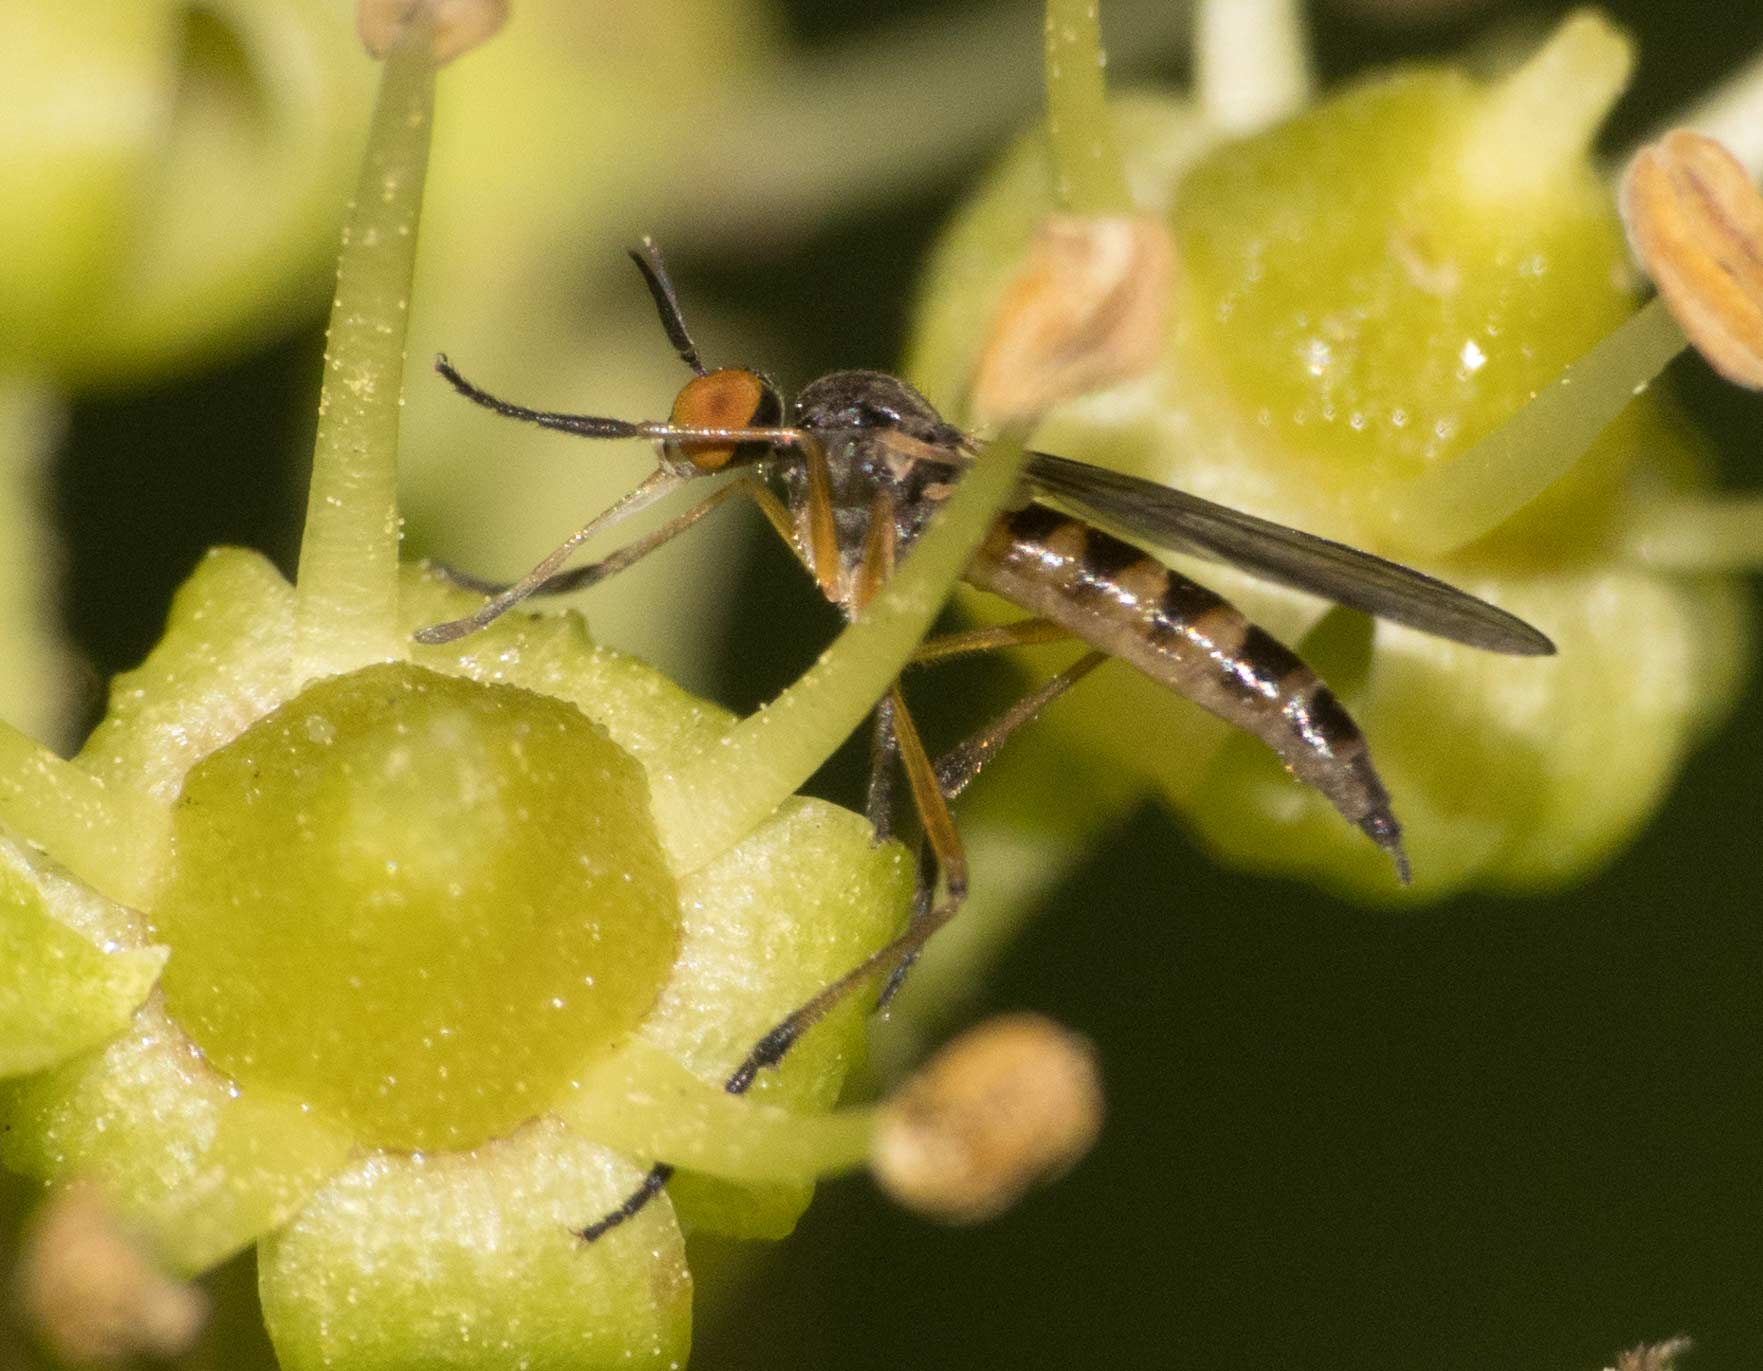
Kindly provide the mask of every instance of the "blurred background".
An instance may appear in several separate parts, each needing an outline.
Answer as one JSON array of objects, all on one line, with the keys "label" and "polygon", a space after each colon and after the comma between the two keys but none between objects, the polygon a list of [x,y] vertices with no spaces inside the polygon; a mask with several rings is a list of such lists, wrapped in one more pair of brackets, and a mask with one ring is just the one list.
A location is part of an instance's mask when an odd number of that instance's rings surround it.
[{"label": "blurred background", "polygon": [[[1649,830],[1597,879],[1545,900],[1465,896],[1411,913],[1368,912],[1305,887],[1219,870],[1149,805],[1112,829],[1050,896],[959,1013],[1033,1007],[1092,1036],[1104,1062],[1112,1114],[1099,1149],[1075,1174],[985,1229],[945,1232],[895,1211],[860,1179],[826,1186],[794,1238],[775,1247],[702,1253],[697,1368],[1072,1366],[1595,1368],[1634,1342],[1691,1333],[1696,1369],[1763,1365],[1763,945],[1755,832],[1763,770],[1763,695],[1693,758]],[[643,453],[576,446],[467,413],[419,363],[441,347],[475,380],[534,404],[658,418],[682,376],[622,249],[645,231],[661,238],[706,360],[764,366],[789,390],[833,367],[895,363],[924,254],[964,190],[1038,107],[1040,11],[1030,0],[608,0],[530,23],[553,5],[518,0],[507,33],[445,75],[413,324],[405,501],[411,547],[491,575],[517,573],[643,469]],[[100,711],[102,682],[138,661],[158,635],[170,594],[208,545],[250,544],[293,570],[337,221],[372,80],[366,62],[322,56],[350,39],[343,5],[285,5],[296,40],[230,5],[184,6],[152,62],[175,119],[264,181],[131,190],[106,252],[140,253],[128,225],[174,220],[185,194],[218,238],[162,272],[150,262],[7,329],[5,404],[20,478],[38,480],[57,547],[17,534],[11,557],[53,616],[19,672],[38,732],[76,738]],[[793,679],[835,628],[832,614],[756,521],[721,517],[582,605],[597,637],[653,658],[692,687],[746,711]],[[1622,148],[1763,48],[1763,9],[1713,1],[1620,0],[1603,6],[1636,35],[1641,65],[1605,139]],[[1325,85],[1390,61],[1458,55],[1547,28],[1566,5],[1318,0],[1311,39]],[[1115,82],[1186,83],[1184,7],[1173,0],[1123,0],[1103,7]],[[1763,404],[1722,387],[1692,358],[1667,377],[1719,448],[1727,489],[1762,489]],[[248,1300],[222,1300],[221,1318],[190,1366],[265,1365]],[[952,737],[1000,682],[978,667],[927,701],[931,731]],[[815,782],[822,794],[854,800],[858,760],[842,756]],[[176,286],[206,272],[231,282],[187,309]],[[554,34],[573,25],[596,36],[588,69]],[[0,1336],[0,1366],[31,1364],[12,1331]],[[248,1260],[217,1276],[221,1290],[248,1291]],[[43,266],[75,282],[79,262]]]}]

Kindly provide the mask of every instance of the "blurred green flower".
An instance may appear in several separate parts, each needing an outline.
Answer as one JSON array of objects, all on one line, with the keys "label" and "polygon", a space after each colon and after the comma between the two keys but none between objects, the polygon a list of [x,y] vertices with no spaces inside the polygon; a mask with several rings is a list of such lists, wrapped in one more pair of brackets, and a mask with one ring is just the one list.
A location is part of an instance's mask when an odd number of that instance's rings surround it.
[{"label": "blurred green flower", "polygon": [[81,3],[11,5],[0,20],[0,108],[9,137],[0,164],[0,251],[9,267],[0,282],[0,369],[81,386],[167,369],[278,325],[290,303],[321,288],[372,85],[345,6],[337,0],[250,0],[249,4]]},{"label": "blurred green flower", "polygon": [[[1435,896],[1473,884],[1539,891],[1576,879],[1611,858],[1655,810],[1688,750],[1732,707],[1750,653],[1742,590],[1732,579],[1648,563],[1630,541],[1649,509],[1705,488],[1703,448],[1666,396],[1638,393],[1683,341],[1657,307],[1635,314],[1636,290],[1609,192],[1586,158],[1591,139],[1632,64],[1627,38],[1591,12],[1574,17],[1520,67],[1487,84],[1450,69],[1408,69],[1362,84],[1248,136],[1220,124],[1219,111],[1160,96],[1126,96],[1109,106],[1134,204],[1166,216],[1179,261],[1162,357],[1152,374],[1062,407],[1035,435],[1036,445],[1164,482],[1417,565],[1539,625],[1560,647],[1552,660],[1506,660],[1353,614],[1203,562],[1192,570],[1306,655],[1339,692],[1365,731],[1405,828],[1416,884],[1402,892],[1381,855],[1255,743],[1127,670],[1106,671],[1021,748],[1060,753],[1066,801],[1030,827],[1086,829],[1146,788],[1175,805],[1210,847],[1235,864],[1304,876],[1371,902]],[[1070,154],[1038,131],[1009,153],[945,236],[927,275],[908,372],[957,414],[985,321],[1039,220],[1059,205]],[[979,797],[977,829],[1010,824],[1009,799]],[[965,601],[983,619],[1009,618],[1006,608],[973,592]],[[1028,754],[1004,765],[1046,770]]]}]

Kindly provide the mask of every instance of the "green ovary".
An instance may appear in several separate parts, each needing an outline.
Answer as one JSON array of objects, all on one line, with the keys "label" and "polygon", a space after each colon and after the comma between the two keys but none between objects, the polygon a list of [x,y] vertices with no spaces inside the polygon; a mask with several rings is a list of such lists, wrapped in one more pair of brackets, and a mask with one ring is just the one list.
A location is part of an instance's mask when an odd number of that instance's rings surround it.
[{"label": "green ovary", "polygon": [[[1489,99],[1484,89],[1455,72],[1410,74],[1353,91],[1289,123],[1206,158],[1184,180],[1173,221],[1184,271],[1182,369],[1213,368],[1238,415],[1251,419],[1280,454],[1281,477],[1344,493],[1338,513],[1379,541],[1378,508],[1400,522],[1401,484],[1454,457],[1505,419],[1635,309],[1619,227],[1606,191],[1585,159],[1576,157],[1542,185],[1493,200],[1467,191],[1458,165]],[[1635,448],[1625,426],[1600,440],[1596,457],[1551,491],[1546,502],[1553,516],[1583,502],[1593,481],[1607,492],[1620,481]]]},{"label": "green ovary", "polygon": [[174,869],[154,911],[155,934],[173,949],[163,982],[168,1007],[211,1061],[243,1085],[275,1088],[344,1123],[362,1144],[405,1149],[468,1148],[530,1119],[580,1070],[631,1028],[651,1005],[676,953],[678,901],[650,815],[642,767],[571,705],[508,686],[485,685],[394,663],[319,681],[192,768],[174,812]]}]

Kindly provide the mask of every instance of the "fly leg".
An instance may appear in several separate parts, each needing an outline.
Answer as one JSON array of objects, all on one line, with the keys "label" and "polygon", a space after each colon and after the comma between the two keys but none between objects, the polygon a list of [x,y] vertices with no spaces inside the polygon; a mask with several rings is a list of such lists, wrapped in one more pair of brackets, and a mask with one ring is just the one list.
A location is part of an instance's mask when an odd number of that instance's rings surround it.
[{"label": "fly leg", "polygon": [[[934,664],[975,653],[1057,641],[1070,636],[1068,631],[1043,619],[1028,619],[1005,625],[962,631],[926,641],[917,648],[908,662],[913,665]],[[870,764],[866,792],[865,813],[876,833],[876,843],[888,841],[895,833],[896,768],[901,754],[893,729],[893,697],[885,695],[874,712]],[[1024,722],[1075,680],[1056,689],[1019,722]],[[1019,723],[1015,723],[984,751],[986,758]],[[996,725],[961,746],[971,751]],[[946,796],[952,799],[973,777],[969,774],[954,791],[944,786]],[[951,759],[947,757],[937,763],[939,775]]]},{"label": "fly leg", "polygon": [[873,715],[870,764],[865,797],[865,813],[875,833],[874,843],[879,845],[892,839],[895,826],[896,780],[900,751],[894,729],[892,696],[888,695],[878,702]]},{"label": "fly leg", "polygon": [[927,640],[916,649],[909,660],[911,665],[929,665],[976,653],[1055,642],[1073,636],[1069,630],[1042,618],[1029,618],[1006,624],[961,631]]},{"label": "fly leg", "polygon": [[[918,876],[911,915],[905,932],[809,999],[765,1034],[723,1085],[727,1093],[739,1095],[748,1091],[761,1069],[779,1063],[803,1033],[858,987],[885,970],[888,977],[878,1003],[886,1005],[926,942],[957,913],[965,899],[967,880],[965,856],[946,803],[967,787],[1003,742],[1108,658],[1106,653],[1092,651],[1021,699],[991,723],[931,764],[896,684],[876,710],[875,769],[891,771],[896,761],[902,763],[925,825],[925,840],[919,849]],[[657,1162],[619,1205],[578,1233],[590,1242],[639,1214],[674,1174],[672,1165]],[[963,651],[1053,640],[1036,620],[952,637],[974,643]],[[1034,636],[978,643],[975,636],[1017,629]],[[939,870],[943,876],[943,900],[935,900]],[[930,658],[941,661],[958,653],[944,649]],[[879,789],[872,774],[871,803]],[[891,780],[884,788],[891,797]]]},{"label": "fly leg", "polygon": [[[763,1068],[777,1064],[802,1035],[848,995],[875,976],[887,973],[879,1003],[887,1003],[927,940],[956,914],[966,898],[967,876],[965,855],[947,801],[967,786],[1004,740],[1100,663],[1106,655],[1093,652],[1021,700],[997,720],[933,764],[896,683],[876,705],[866,811],[881,841],[893,830],[895,767],[902,766],[923,826],[913,904],[906,931],[805,1002],[765,1034],[724,1083],[726,1093],[744,1095]],[[980,651],[1055,641],[1070,634],[1045,620],[1033,619],[1013,624],[958,633],[922,645],[912,660],[918,663],[937,662]],[[658,1161],[620,1204],[577,1232],[588,1243],[636,1217],[665,1187],[676,1168]],[[817,570],[816,548],[800,549],[788,513],[768,489],[754,480],[755,496],[775,529],[812,570]],[[880,533],[865,551],[862,598],[880,586],[892,564],[892,549]],[[892,518],[878,508],[871,530],[892,529]],[[936,898],[940,874],[943,893],[941,903]]]},{"label": "fly leg", "polygon": [[951,801],[961,794],[1008,739],[1078,682],[1109,659],[1109,653],[1091,651],[1020,699],[991,723],[942,755],[936,762],[937,778],[943,794]]},{"label": "fly leg", "polygon": [[[938,783],[946,800],[954,800],[966,789],[1009,737],[1040,714],[1049,705],[1108,659],[1106,653],[1092,651],[1024,696],[992,722],[938,758],[935,767]],[[916,953],[894,969],[878,998],[877,1009],[886,1007],[899,990],[916,961]],[[916,920],[929,910],[928,892],[936,873],[921,866],[912,919]],[[1024,641],[1051,641],[1051,636],[1030,638]],[[1024,626],[1045,622],[1030,620]],[[986,650],[984,646],[964,650]]]},{"label": "fly leg", "polygon": [[[854,991],[878,975],[890,974],[904,961],[915,955],[929,938],[959,911],[967,891],[966,859],[954,823],[936,779],[936,772],[896,685],[888,692],[892,730],[914,802],[918,806],[929,853],[920,860],[941,873],[941,900],[931,895],[926,913],[909,921],[907,930],[808,999],[760,1038],[748,1055],[724,1082],[724,1091],[735,1096],[748,1092],[761,1069],[777,1064],[803,1034]],[[637,1216],[672,1177],[674,1167],[658,1162],[620,1204],[577,1233],[590,1242]],[[934,892],[934,885],[925,881],[922,888]]]},{"label": "fly leg", "polygon": [[434,644],[451,642],[485,626],[528,596],[558,594],[591,586],[618,574],[688,529],[729,499],[741,494],[755,500],[774,528],[794,546],[785,509],[755,476],[747,475],[725,485],[660,527],[595,562],[563,572],[557,569],[588,537],[679,486],[681,479],[659,471],[624,499],[574,533],[524,577],[513,583],[492,582],[443,566],[437,569],[450,582],[491,596],[473,614],[418,630],[415,636],[419,642]]}]

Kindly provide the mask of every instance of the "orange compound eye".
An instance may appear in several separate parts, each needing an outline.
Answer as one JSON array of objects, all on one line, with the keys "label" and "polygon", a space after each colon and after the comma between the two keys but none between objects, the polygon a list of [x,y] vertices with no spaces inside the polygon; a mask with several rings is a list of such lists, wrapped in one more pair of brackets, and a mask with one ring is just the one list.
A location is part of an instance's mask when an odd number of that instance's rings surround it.
[{"label": "orange compound eye", "polygon": [[[753,371],[729,367],[694,378],[677,395],[670,417],[672,423],[684,427],[711,428],[745,428],[775,426],[782,417],[782,401],[772,384]],[[718,470],[738,457],[748,459],[762,455],[768,444],[748,443],[720,446],[669,443],[667,451],[671,459],[685,461],[704,471]]]}]

